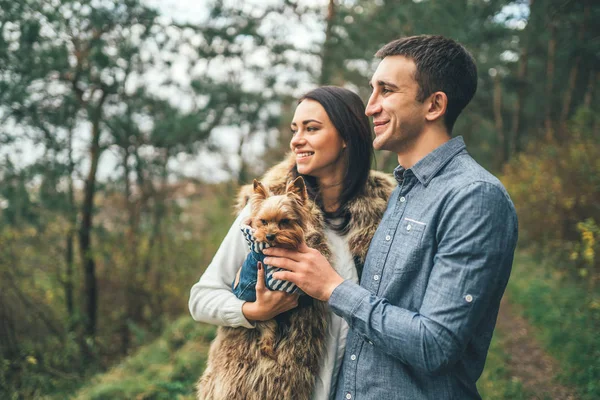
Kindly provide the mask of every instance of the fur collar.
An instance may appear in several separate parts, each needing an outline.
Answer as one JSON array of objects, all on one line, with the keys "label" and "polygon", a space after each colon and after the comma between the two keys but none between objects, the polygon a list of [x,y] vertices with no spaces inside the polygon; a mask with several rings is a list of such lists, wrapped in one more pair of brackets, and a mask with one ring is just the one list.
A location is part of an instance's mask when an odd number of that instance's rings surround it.
[{"label": "fur collar", "polygon": [[[386,208],[389,197],[397,183],[391,175],[372,170],[368,179],[363,193],[351,200],[348,206],[351,216],[348,233],[346,235],[350,249],[360,276],[369,245]],[[285,160],[268,170],[260,180],[271,191],[276,194],[284,193],[287,184],[292,178],[291,171],[295,162],[294,156],[291,152]],[[311,225],[322,235],[325,223],[323,212],[311,202],[313,211]],[[238,212],[246,205],[253,192],[253,185],[245,185],[240,190],[237,201],[237,208]]]}]

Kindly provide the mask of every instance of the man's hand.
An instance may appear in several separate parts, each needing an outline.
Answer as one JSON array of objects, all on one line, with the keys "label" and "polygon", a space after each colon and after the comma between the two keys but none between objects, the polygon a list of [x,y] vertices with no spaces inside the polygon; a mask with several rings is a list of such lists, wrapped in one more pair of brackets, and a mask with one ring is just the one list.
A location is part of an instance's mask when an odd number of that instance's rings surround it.
[{"label": "man's hand", "polygon": [[322,301],[327,301],[336,287],[344,281],[344,280],[333,268],[324,256],[317,250],[313,249],[302,243],[296,251],[289,250],[278,248],[269,248],[264,250],[263,253],[268,256],[264,260],[265,264],[285,269],[286,271],[277,272],[272,275],[274,279],[290,281],[295,284],[307,294],[312,297]]},{"label": "man's hand", "polygon": [[269,320],[284,312],[297,307],[299,294],[291,294],[281,291],[273,291],[266,288],[264,272],[262,263],[258,262],[258,268],[256,290],[256,302],[245,302],[242,306],[242,311],[246,319],[253,321],[264,321]]}]

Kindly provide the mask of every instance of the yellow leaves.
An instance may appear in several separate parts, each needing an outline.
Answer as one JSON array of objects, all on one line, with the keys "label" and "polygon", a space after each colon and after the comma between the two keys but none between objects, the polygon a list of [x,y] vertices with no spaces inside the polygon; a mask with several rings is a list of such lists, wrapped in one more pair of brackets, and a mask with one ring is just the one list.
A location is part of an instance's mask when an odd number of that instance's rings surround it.
[{"label": "yellow leaves", "polygon": [[30,355],[31,356],[27,356],[26,359],[27,362],[32,365],[37,365],[38,362],[36,358],[35,357]]}]

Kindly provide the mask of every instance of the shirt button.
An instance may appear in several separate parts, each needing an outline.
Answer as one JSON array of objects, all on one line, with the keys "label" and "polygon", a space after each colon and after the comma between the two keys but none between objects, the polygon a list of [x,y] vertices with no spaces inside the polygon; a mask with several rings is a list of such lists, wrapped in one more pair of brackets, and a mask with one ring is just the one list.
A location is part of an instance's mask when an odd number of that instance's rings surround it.
[{"label": "shirt button", "polygon": [[400,199],[400,203],[401,201],[402,203],[406,201],[406,199],[403,195]]},{"label": "shirt button", "polygon": [[374,275],[373,278],[376,282],[377,281],[379,280],[379,275]]},{"label": "shirt button", "polygon": [[389,235],[388,235],[385,237],[386,241],[387,241],[391,240],[391,236]]},{"label": "shirt button", "polygon": [[356,358],[356,355],[352,354],[350,358],[351,358],[352,361],[356,360],[357,356]]},{"label": "shirt button", "polygon": [[407,231],[409,231],[413,228],[412,227],[410,224],[406,226],[408,227],[407,228],[406,227]]},{"label": "shirt button", "polygon": [[465,296],[465,300],[470,303],[471,302],[473,301],[473,296],[469,294]]},{"label": "shirt button", "polygon": [[369,340],[367,340],[367,343],[371,345],[373,345],[373,342]]},{"label": "shirt button", "polygon": [[345,397],[347,398],[345,399],[351,399],[352,397],[353,396],[349,393],[347,393]]}]

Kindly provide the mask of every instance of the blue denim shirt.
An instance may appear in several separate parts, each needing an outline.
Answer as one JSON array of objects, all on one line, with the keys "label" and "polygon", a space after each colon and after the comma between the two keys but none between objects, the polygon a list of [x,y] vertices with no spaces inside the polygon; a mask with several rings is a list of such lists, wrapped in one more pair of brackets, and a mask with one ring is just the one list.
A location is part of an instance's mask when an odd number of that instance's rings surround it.
[{"label": "blue denim shirt", "polygon": [[426,156],[411,168],[406,170],[399,166],[394,172],[399,184],[392,194],[382,220],[370,245],[359,286],[349,281],[344,282],[333,291],[329,303],[333,310],[347,321],[350,327],[342,370],[338,379],[335,399],[382,400],[454,399],[458,400],[481,399],[475,384],[482,372],[496,320],[501,298],[509,278],[517,239],[517,219],[513,204],[501,183],[472,159],[466,149],[462,137],[455,137]]}]

